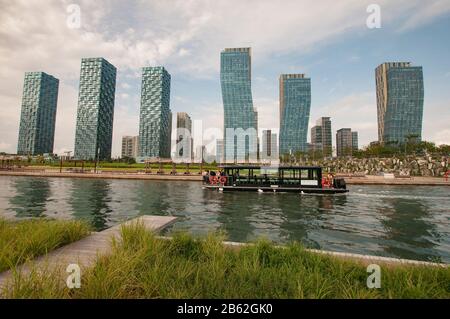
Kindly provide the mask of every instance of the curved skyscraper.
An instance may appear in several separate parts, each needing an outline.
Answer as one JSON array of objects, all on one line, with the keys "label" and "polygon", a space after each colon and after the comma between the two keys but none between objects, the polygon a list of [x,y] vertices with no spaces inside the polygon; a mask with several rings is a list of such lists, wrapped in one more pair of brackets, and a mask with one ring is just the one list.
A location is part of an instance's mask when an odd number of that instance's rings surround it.
[{"label": "curved skyscraper", "polygon": [[413,66],[408,62],[390,62],[379,65],[376,69],[377,110],[378,120],[378,138],[380,143],[388,143],[401,144],[407,142],[408,138],[412,137],[421,141],[424,97],[424,87],[422,66]]},{"label": "curved skyscraper", "polygon": [[299,151],[304,152],[308,149],[306,148],[311,101],[311,82],[310,78],[305,78],[303,74],[282,74],[279,79],[280,97],[280,146],[279,151],[280,155],[289,154],[293,154]]},{"label": "curved skyscraper", "polygon": [[224,159],[226,163],[240,163],[257,161],[257,114],[253,106],[251,87],[251,48],[227,48],[221,52],[221,84],[224,112]]}]

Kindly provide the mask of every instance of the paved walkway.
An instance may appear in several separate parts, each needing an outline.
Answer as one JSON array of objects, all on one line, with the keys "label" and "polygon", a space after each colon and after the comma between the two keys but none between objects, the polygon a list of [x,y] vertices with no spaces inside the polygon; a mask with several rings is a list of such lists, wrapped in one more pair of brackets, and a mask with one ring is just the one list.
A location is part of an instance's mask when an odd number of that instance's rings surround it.
[{"label": "paved walkway", "polygon": [[[29,274],[33,268],[39,271],[47,271],[51,269],[59,269],[64,272],[65,277],[69,275],[65,270],[69,264],[78,264],[82,271],[94,265],[98,257],[107,255],[112,252],[112,237],[119,238],[122,224],[120,224],[103,231],[94,233],[85,238],[57,249],[43,256],[36,258],[32,263],[28,263],[18,267],[19,272],[24,275]],[[129,224],[135,222],[142,222],[146,229],[158,232],[175,222],[176,217],[166,216],[142,216],[124,223]],[[12,279],[13,275],[12,271],[6,271],[0,274],[0,288],[4,286]]]}]

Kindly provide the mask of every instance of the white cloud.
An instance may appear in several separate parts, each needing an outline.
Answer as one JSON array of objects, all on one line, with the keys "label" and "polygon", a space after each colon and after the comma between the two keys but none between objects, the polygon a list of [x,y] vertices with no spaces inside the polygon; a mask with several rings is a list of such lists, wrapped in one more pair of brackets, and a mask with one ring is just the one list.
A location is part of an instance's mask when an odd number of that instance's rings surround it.
[{"label": "white cloud", "polygon": [[[15,152],[20,113],[20,103],[24,71],[41,70],[60,78],[60,93],[56,127],[55,150],[71,150],[73,146],[79,70],[81,57],[103,56],[119,68],[118,88],[129,89],[130,84],[124,81],[139,79],[141,66],[166,64],[178,73],[182,73],[201,78],[217,79],[219,64],[219,53],[224,47],[243,46],[252,46],[255,52],[253,56],[254,67],[262,67],[272,55],[292,52],[301,54],[331,41],[335,41],[355,30],[365,30],[366,8],[371,1],[351,0],[345,1],[283,1],[282,5],[274,1],[184,1],[140,1],[134,2],[78,0],[81,9],[81,29],[69,29],[66,24],[67,14],[66,9],[71,0],[22,0],[12,1],[0,0],[0,103],[1,107],[0,128],[0,150]],[[449,11],[450,4],[444,1],[399,0],[395,2],[385,0],[378,3],[382,6],[383,26],[390,23],[403,23],[400,29],[410,29],[428,22]],[[118,100],[114,122],[114,153],[118,156],[121,133],[131,134],[130,130],[137,130],[138,99],[129,92],[130,98],[126,105],[120,105]],[[260,126],[269,126],[270,110],[277,102],[254,96],[260,115]],[[203,112],[198,116],[218,123],[209,112]]]}]

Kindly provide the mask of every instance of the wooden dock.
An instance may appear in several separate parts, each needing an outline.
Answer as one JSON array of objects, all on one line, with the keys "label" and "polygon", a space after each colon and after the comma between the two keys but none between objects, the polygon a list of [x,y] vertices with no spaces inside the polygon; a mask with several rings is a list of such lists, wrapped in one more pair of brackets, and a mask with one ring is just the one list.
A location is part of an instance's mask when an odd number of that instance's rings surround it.
[{"label": "wooden dock", "polygon": [[[17,269],[21,276],[25,276],[29,274],[33,271],[40,271],[45,272],[54,269],[60,269],[66,278],[69,274],[65,272],[68,265],[73,264],[78,264],[81,270],[94,266],[99,256],[109,255],[112,251],[112,238],[120,239],[121,226],[125,224],[138,223],[142,223],[146,229],[156,232],[160,231],[175,222],[176,217],[168,216],[142,216],[112,227],[103,231],[94,233],[85,238],[57,249],[26,264],[19,266]],[[14,277],[13,271],[9,270],[0,274],[0,289],[8,284]]]}]

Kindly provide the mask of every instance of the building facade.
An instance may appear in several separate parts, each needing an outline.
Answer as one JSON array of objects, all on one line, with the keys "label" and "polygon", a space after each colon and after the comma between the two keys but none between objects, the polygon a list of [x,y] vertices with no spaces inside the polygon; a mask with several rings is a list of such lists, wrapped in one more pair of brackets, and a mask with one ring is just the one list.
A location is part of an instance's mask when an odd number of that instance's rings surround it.
[{"label": "building facade", "polygon": [[132,158],[136,159],[138,157],[139,153],[138,151],[139,147],[139,137],[137,136],[123,136],[122,139],[122,148],[121,157],[124,158]]},{"label": "building facade", "polygon": [[317,120],[316,125],[311,128],[311,143],[314,151],[321,151],[326,158],[332,156],[332,139],[331,122],[330,117],[322,117]]},{"label": "building facade", "polygon": [[349,156],[353,155],[353,151],[357,151],[358,149],[358,133],[354,131],[353,131],[349,128],[343,128],[339,130],[338,130],[336,134],[336,149],[337,155],[338,157],[343,156]]},{"label": "building facade", "polygon": [[304,77],[304,74],[282,74],[279,79],[280,119],[280,154],[294,154],[297,152],[306,152],[306,148],[311,101],[311,80]]},{"label": "building facade", "polygon": [[59,80],[43,72],[27,72],[25,74],[22,101],[17,153],[20,155],[39,155],[53,152],[56,115],[59,83]]},{"label": "building facade", "polygon": [[219,164],[224,162],[224,143],[223,139],[217,139],[216,142],[216,163],[220,163]]},{"label": "building facade", "polygon": [[164,67],[159,66],[157,67],[144,67],[142,73],[142,84],[140,114],[139,137],[139,153],[142,158],[171,158],[171,148],[172,114],[170,110],[170,87],[171,77]]},{"label": "building facade", "polygon": [[192,126],[192,122],[191,118],[187,113],[183,112],[177,112],[177,123],[176,154],[176,158],[180,160],[189,162],[193,160],[193,149]]},{"label": "building facade", "polygon": [[358,136],[358,132],[354,131],[352,131],[352,149],[353,151],[357,151],[359,149]]},{"label": "building facade", "polygon": [[420,141],[422,132],[423,107],[424,99],[424,88],[422,67],[418,66],[412,66],[410,62],[388,62],[380,65],[375,69],[376,81],[377,105],[378,129],[378,138],[380,143],[391,143],[400,144],[406,142],[409,137],[413,137]]},{"label": "building facade", "polygon": [[352,154],[353,143],[352,140],[352,132],[350,128],[343,128],[338,130],[337,129],[336,138],[336,149],[337,155],[338,157],[343,156],[351,156]]},{"label": "building facade", "polygon": [[272,132],[271,130],[263,130],[262,135],[262,141],[260,157],[261,160],[264,161],[268,160],[273,161],[277,161],[279,160],[278,143],[277,134]]},{"label": "building facade", "polygon": [[309,150],[315,153],[315,152],[319,152],[322,153],[322,127],[316,125],[311,128],[311,142],[309,148]]},{"label": "building facade", "polygon": [[82,58],[81,65],[77,115],[74,157],[77,159],[92,160],[96,159],[103,160],[107,160],[111,158],[112,141],[114,110],[116,78],[116,68],[103,58]]},{"label": "building facade", "polygon": [[257,161],[257,113],[253,106],[251,87],[251,48],[226,48],[221,53],[221,85],[224,113],[224,158],[226,163],[240,163]]}]

